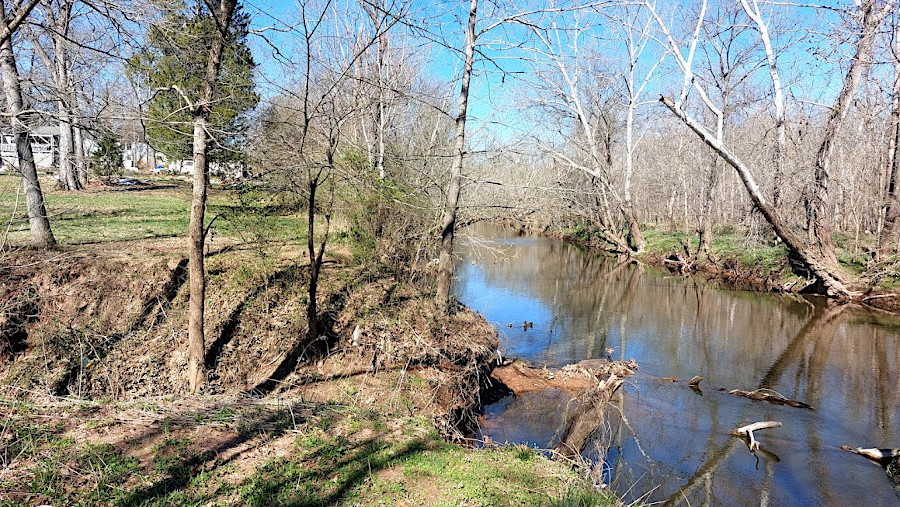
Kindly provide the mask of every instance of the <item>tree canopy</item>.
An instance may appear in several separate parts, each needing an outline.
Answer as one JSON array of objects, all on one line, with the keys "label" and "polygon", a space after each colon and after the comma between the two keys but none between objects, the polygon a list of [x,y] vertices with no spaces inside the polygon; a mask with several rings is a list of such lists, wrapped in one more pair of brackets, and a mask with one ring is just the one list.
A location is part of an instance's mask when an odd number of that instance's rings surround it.
[{"label": "tree canopy", "polygon": [[[150,94],[145,120],[148,141],[171,160],[191,158],[191,109],[202,88],[209,50],[216,28],[214,19],[204,4],[188,7],[182,0],[166,8],[158,21],[149,27],[144,47],[129,59],[129,71],[140,87]],[[234,160],[242,157],[242,142],[249,123],[249,114],[260,100],[254,88],[253,76],[256,65],[246,40],[249,31],[250,17],[238,8],[228,32],[219,78],[209,120],[209,130],[213,140],[207,153],[211,160]]]}]

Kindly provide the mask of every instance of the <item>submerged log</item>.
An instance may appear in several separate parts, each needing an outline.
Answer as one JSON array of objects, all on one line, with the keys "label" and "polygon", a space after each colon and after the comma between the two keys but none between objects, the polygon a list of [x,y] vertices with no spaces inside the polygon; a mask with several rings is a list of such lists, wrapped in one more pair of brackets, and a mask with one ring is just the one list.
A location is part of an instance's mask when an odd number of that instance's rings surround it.
[{"label": "submerged log", "polygon": [[803,402],[795,400],[789,399],[775,392],[765,389],[760,389],[752,391],[745,391],[737,389],[728,391],[728,393],[733,395],[740,396],[760,401],[764,401],[775,404],[782,405],[786,405],[798,408],[802,408],[811,409],[811,406]]},{"label": "submerged log", "polygon": [[743,437],[747,439],[747,443],[750,450],[753,451],[759,450],[760,446],[759,442],[755,438],[753,432],[758,430],[781,427],[783,423],[776,421],[762,421],[740,427],[732,431],[732,435]]},{"label": "submerged log", "polygon": [[885,471],[891,481],[895,483],[900,483],[900,449],[896,448],[892,449],[866,448],[854,448],[842,444],[841,449],[864,457],[880,465]]},{"label": "submerged log", "polygon": [[568,417],[565,430],[555,450],[568,459],[577,461],[591,437],[605,422],[605,412],[606,406],[615,392],[624,382],[624,378],[611,374],[606,380],[602,381],[595,387],[584,393],[580,397],[573,399],[577,404],[575,411]]}]

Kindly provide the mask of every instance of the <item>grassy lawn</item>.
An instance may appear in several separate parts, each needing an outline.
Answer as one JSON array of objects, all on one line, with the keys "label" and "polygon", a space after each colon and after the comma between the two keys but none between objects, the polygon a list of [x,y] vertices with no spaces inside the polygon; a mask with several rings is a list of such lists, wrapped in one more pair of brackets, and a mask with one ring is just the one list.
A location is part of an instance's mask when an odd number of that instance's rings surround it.
[{"label": "grassy lawn", "polygon": [[[190,186],[177,180],[147,181],[166,187],[142,190],[131,187],[110,188],[94,187],[82,192],[65,192],[53,191],[50,181],[42,181],[51,227],[58,242],[65,245],[186,236],[189,220]],[[234,192],[212,188],[209,197],[207,224],[217,216],[214,226],[217,233],[251,241],[262,235],[271,240],[291,240],[305,237],[305,220],[300,213],[293,213],[280,208],[276,214],[263,213],[260,208],[263,197],[250,202],[238,198]],[[9,227],[7,242],[13,245],[22,245],[28,242],[28,226],[23,195],[16,195],[21,181],[17,175],[2,174],[0,178],[0,213],[4,231]]]}]

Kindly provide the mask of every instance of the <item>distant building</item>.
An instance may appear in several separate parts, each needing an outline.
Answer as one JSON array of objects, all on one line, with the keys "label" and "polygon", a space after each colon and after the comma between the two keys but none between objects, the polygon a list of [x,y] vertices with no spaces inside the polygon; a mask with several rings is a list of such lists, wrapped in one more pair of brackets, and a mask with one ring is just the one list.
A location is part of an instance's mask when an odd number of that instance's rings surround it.
[{"label": "distant building", "polygon": [[[123,165],[126,170],[136,171],[165,172],[184,175],[193,174],[194,164],[192,159],[181,159],[169,161],[163,153],[155,151],[155,158],[151,157],[152,149],[147,143],[136,142],[123,145]],[[236,163],[226,163],[210,162],[210,174],[216,176],[232,179],[239,179],[246,176],[246,168],[244,164]]]},{"label": "distant building", "polygon": [[[60,157],[59,148],[60,138],[58,126],[42,126],[33,130],[30,134],[31,145],[36,167],[40,170],[56,170],[59,166]],[[11,168],[18,169],[18,158],[15,137],[8,129],[0,130],[0,172],[6,172]],[[87,131],[82,129],[84,155],[88,157],[96,150],[96,144]]]},{"label": "distant building", "polygon": [[[57,127],[44,126],[36,129],[30,135],[32,149],[36,166],[40,169],[58,168],[59,162],[59,132]],[[8,131],[0,131],[0,171],[5,171],[9,168],[18,168],[18,158],[16,147],[15,136]]]},{"label": "distant building", "polygon": [[[149,144],[141,142],[124,143],[122,147],[123,163],[123,169],[129,171],[149,171],[154,172],[158,169],[165,170],[164,163],[166,159],[162,153],[154,150]],[[153,168],[154,163],[157,165]],[[155,155],[155,158],[151,155]]]}]

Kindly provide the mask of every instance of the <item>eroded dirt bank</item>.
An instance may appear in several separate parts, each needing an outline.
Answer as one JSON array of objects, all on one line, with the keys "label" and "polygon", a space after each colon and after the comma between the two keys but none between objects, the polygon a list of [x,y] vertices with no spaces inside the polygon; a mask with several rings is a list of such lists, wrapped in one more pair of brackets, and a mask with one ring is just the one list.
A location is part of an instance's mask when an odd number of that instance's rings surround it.
[{"label": "eroded dirt bank", "polygon": [[391,505],[470,504],[615,504],[615,498],[596,490],[566,464],[547,461],[526,447],[488,448],[480,452],[448,444],[447,440],[466,440],[487,392],[501,384],[489,374],[496,364],[499,341],[494,327],[472,311],[458,306],[450,317],[440,318],[429,294],[383,268],[351,264],[338,254],[325,264],[319,289],[323,340],[308,341],[305,320],[307,272],[301,251],[287,243],[265,257],[251,247],[224,243],[208,256],[207,351],[208,382],[199,396],[186,394],[186,264],[179,241],[108,244],[48,252],[23,251],[3,258],[0,279],[0,433],[0,505],[78,504],[95,505],[230,505],[369,504],[387,498]]},{"label": "eroded dirt bank", "polygon": [[[351,397],[362,405],[383,405],[388,412],[411,411],[433,417],[448,435],[470,424],[499,341],[493,328],[473,312],[459,307],[450,318],[438,318],[430,298],[413,283],[398,282],[393,273],[366,266],[348,266],[337,257],[325,265],[320,292],[324,338],[312,344],[307,340],[305,315],[307,272],[301,256],[285,246],[276,261],[258,258],[254,252],[237,247],[210,254],[207,311],[207,366],[209,381],[202,394],[260,396],[289,393],[320,401]],[[186,263],[178,243],[163,241],[153,244],[121,244],[46,253],[26,252],[5,259],[0,285],[0,382],[10,396],[51,395],[119,401],[184,393],[186,364]]]}]

